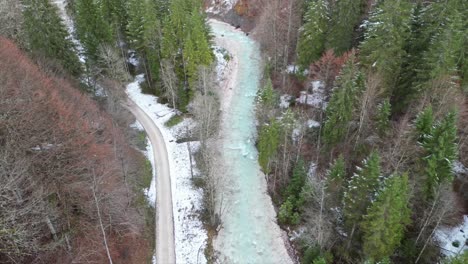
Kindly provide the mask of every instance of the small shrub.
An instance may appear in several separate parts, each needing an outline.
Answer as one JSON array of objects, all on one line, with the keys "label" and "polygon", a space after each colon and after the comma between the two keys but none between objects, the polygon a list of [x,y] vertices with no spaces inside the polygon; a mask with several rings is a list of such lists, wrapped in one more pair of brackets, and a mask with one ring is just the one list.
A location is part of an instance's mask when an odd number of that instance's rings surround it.
[{"label": "small shrub", "polygon": [[165,124],[165,126],[171,128],[169,127],[173,127],[175,126],[183,121],[183,117],[179,115],[175,115],[169,119]]}]

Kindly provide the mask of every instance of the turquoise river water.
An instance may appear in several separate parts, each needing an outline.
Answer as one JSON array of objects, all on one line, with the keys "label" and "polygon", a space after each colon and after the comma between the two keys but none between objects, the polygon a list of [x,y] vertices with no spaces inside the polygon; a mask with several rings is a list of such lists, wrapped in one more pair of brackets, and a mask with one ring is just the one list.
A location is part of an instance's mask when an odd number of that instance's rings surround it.
[{"label": "turquoise river water", "polygon": [[255,145],[256,126],[255,107],[255,98],[259,87],[262,70],[262,66],[258,44],[241,31],[236,30],[227,24],[216,22],[211,24],[215,37],[223,39],[222,43],[230,46],[225,48],[237,58],[238,64],[238,69],[233,87],[234,93],[228,110],[225,114],[222,128],[223,150],[225,168],[224,175],[227,188],[226,196],[227,202],[227,213],[222,216],[223,227],[215,243],[215,249],[222,254],[222,263],[290,263],[291,261],[287,254],[276,219],[271,200],[266,191],[266,181],[257,161],[257,151]]}]

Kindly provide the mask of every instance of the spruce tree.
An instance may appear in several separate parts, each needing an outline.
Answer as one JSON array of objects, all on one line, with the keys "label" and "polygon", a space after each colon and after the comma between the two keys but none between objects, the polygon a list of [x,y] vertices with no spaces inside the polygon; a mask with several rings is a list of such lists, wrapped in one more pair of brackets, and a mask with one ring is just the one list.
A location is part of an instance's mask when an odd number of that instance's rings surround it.
[{"label": "spruce tree", "polygon": [[425,182],[425,193],[427,198],[432,199],[436,189],[441,183],[453,179],[452,164],[457,157],[458,152],[457,143],[457,138],[456,113],[452,111],[448,113],[442,121],[433,126],[429,135],[423,141],[422,145],[426,153],[423,159],[425,166],[426,181]]},{"label": "spruce tree", "polygon": [[73,75],[78,76],[81,72],[81,65],[76,54],[76,49],[65,26],[58,13],[58,9],[47,0],[26,0],[24,3],[24,8],[23,12],[24,16],[24,24],[28,39],[29,48],[35,53],[57,61],[69,72]]},{"label": "spruce tree", "polygon": [[92,64],[97,63],[99,56],[99,46],[106,44],[110,44],[113,42],[112,31],[108,23],[106,23],[103,17],[101,8],[97,1],[93,0],[77,0],[75,4],[75,11],[76,31],[79,39],[83,45],[87,59],[87,62]]},{"label": "spruce tree", "polygon": [[178,108],[184,111],[194,92],[198,70],[198,66],[202,65],[207,66],[211,64],[214,58],[210,46],[210,39],[209,28],[206,22],[206,18],[202,10],[201,1],[193,0],[175,0],[170,3],[170,10],[164,22],[163,33],[163,38],[161,50],[161,58],[170,60],[176,66],[176,74],[180,84],[178,95],[180,99]]},{"label": "spruce tree", "polygon": [[377,130],[379,134],[379,135],[383,136],[386,134],[390,127],[390,120],[389,120],[391,113],[391,107],[390,102],[388,98],[385,98],[377,107],[376,122]]},{"label": "spruce tree", "polygon": [[376,199],[372,203],[368,210],[361,224],[361,229],[363,232],[363,247],[364,255],[369,259],[376,261],[380,261],[387,257],[390,257],[399,245],[404,236],[405,227],[410,223],[410,218],[411,212],[408,206],[409,198],[408,175],[404,174],[401,176],[395,175],[385,180],[382,188],[378,193]]},{"label": "spruce tree", "polygon": [[281,132],[281,128],[279,122],[273,119],[270,123],[263,126],[260,130],[258,138],[259,138],[258,145],[259,157],[258,157],[260,165],[265,174],[270,173],[270,162],[277,153],[280,141]]},{"label": "spruce tree", "polygon": [[281,205],[278,217],[280,222],[294,225],[298,224],[300,220],[301,210],[304,204],[304,200],[303,193],[305,186],[307,177],[307,173],[304,162],[301,157],[295,165],[293,170],[293,174],[291,180],[286,189],[286,191],[283,196],[286,197],[285,202]]},{"label": "spruce tree", "polygon": [[258,99],[259,103],[269,108],[273,108],[277,106],[278,102],[278,95],[276,91],[274,89],[272,83],[271,78],[267,77],[266,83],[260,91],[259,90]]},{"label": "spruce tree", "polygon": [[335,54],[340,55],[350,49],[355,41],[355,28],[360,23],[361,17],[365,10],[367,4],[367,0],[338,0],[332,9],[331,18],[331,25],[327,41],[326,48],[335,50]]},{"label": "spruce tree", "polygon": [[433,17],[427,13],[431,13],[425,8],[421,2],[418,2],[413,9],[410,21],[408,39],[405,41],[404,54],[401,67],[401,73],[391,99],[392,100],[393,112],[402,112],[418,93],[418,87],[414,84],[422,83],[420,74],[418,74],[420,67],[423,63],[423,54],[428,49],[433,27]]},{"label": "spruce tree", "polygon": [[161,28],[160,23],[156,16],[156,9],[153,0],[131,0],[128,4],[128,14],[127,37],[131,48],[135,49],[141,60],[144,70],[149,88],[154,94],[156,93],[155,84],[159,79],[160,65],[160,32]]},{"label": "spruce tree", "polygon": [[330,195],[334,195],[341,199],[341,196],[343,184],[344,181],[346,176],[346,172],[345,161],[342,155],[340,155],[338,159],[335,160],[330,169],[327,173],[327,181],[326,179],[327,193]]},{"label": "spruce tree", "polygon": [[300,37],[299,37],[297,50],[298,56],[298,63],[302,71],[308,68],[312,62],[320,58],[325,48],[325,43],[329,22],[329,15],[328,0],[318,0],[310,2],[306,12],[304,25],[300,29]]},{"label": "spruce tree", "polygon": [[299,159],[295,166],[294,165],[293,174],[291,180],[286,189],[285,196],[288,197],[294,197],[294,200],[297,201],[301,192],[302,188],[304,187],[307,176],[307,173],[304,161],[301,157]]},{"label": "spruce tree", "polygon": [[419,113],[416,119],[415,125],[418,135],[418,142],[420,143],[424,143],[425,139],[429,138],[432,132],[434,120],[432,108],[431,106],[427,106],[421,113]]},{"label": "spruce tree", "polygon": [[365,88],[363,76],[361,72],[360,72],[356,63],[354,55],[352,55],[343,68],[340,74],[337,78],[335,87],[329,103],[326,110],[326,120],[324,125],[323,134],[324,142],[329,146],[333,146],[342,141],[348,131],[349,123],[352,119],[354,110],[358,101],[358,96]]},{"label": "spruce tree", "polygon": [[443,80],[448,84],[452,86],[457,86],[460,75],[460,58],[463,58],[464,46],[465,41],[466,23],[464,19],[464,14],[466,11],[461,8],[467,7],[463,0],[451,0],[447,1],[437,1],[431,4],[426,12],[431,17],[427,18],[431,27],[426,30],[429,31],[430,37],[428,49],[423,54],[422,63],[418,70],[418,77],[419,83],[413,83],[420,91],[430,87],[429,82],[435,80]]},{"label": "spruce tree", "polygon": [[128,17],[127,12],[127,0],[99,0],[100,9],[102,10],[102,15],[105,21],[110,25],[112,33],[115,35],[125,32]]},{"label": "spruce tree", "polygon": [[380,155],[376,152],[372,152],[367,159],[364,160],[362,168],[358,167],[356,172],[350,180],[344,194],[343,203],[343,211],[346,228],[351,232],[350,236],[352,237],[362,220],[363,215],[365,215],[368,207],[373,199],[376,192],[378,191],[380,182],[379,180],[380,176]]},{"label": "spruce tree", "polygon": [[387,95],[391,95],[401,72],[401,66],[405,53],[405,42],[408,37],[408,31],[411,14],[411,6],[407,0],[390,0],[388,1],[382,1],[372,15],[370,19],[370,24],[367,31],[364,42],[362,43],[360,57],[364,65],[368,68],[378,73],[382,80],[382,86]]}]

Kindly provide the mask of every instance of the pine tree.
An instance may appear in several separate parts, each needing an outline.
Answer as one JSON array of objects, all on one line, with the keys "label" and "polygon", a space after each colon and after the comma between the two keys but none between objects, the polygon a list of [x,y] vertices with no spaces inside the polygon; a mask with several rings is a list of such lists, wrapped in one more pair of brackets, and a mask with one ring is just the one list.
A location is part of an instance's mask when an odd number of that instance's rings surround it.
[{"label": "pine tree", "polygon": [[354,30],[356,26],[360,23],[361,17],[364,12],[367,2],[366,0],[338,0],[332,9],[331,18],[331,25],[327,40],[326,49],[333,49],[338,56],[350,49],[355,41],[354,38],[355,35]]},{"label": "pine tree", "polygon": [[368,207],[373,199],[376,192],[378,191],[380,182],[379,180],[380,174],[380,155],[376,152],[372,152],[367,159],[363,160],[363,168],[357,168],[357,172],[354,174],[349,182],[344,195],[343,204],[343,212],[347,229],[351,231],[350,237],[352,237],[362,220],[363,215],[365,215]]},{"label": "pine tree", "polygon": [[401,72],[401,66],[405,53],[405,42],[408,37],[408,30],[411,16],[411,5],[405,0],[392,0],[388,1],[383,1],[378,5],[377,9],[370,18],[370,24],[367,31],[365,39],[361,46],[361,51],[360,56],[364,65],[376,72],[382,79],[382,85],[387,95],[391,95]]},{"label": "pine tree", "polygon": [[376,123],[378,133],[382,136],[384,136],[387,132],[390,127],[390,120],[389,120],[391,113],[391,107],[390,102],[388,98],[385,98],[382,103],[379,104],[377,108]]},{"label": "pine tree", "polygon": [[75,4],[75,9],[76,31],[79,38],[84,47],[87,60],[87,62],[92,64],[97,62],[99,58],[99,46],[106,44],[110,44],[113,42],[112,35],[112,31],[108,24],[105,21],[102,14],[100,6],[95,0],[77,0]]},{"label": "pine tree", "polygon": [[24,16],[24,24],[28,37],[29,47],[34,53],[42,55],[50,59],[53,59],[59,62],[67,71],[76,76],[81,73],[81,66],[77,56],[75,47],[63,22],[58,14],[58,9],[47,0],[28,0],[24,2],[24,8],[23,12]]},{"label": "pine tree", "polygon": [[367,213],[361,225],[361,229],[363,232],[363,246],[364,254],[367,258],[375,261],[379,261],[387,257],[390,257],[399,245],[404,236],[405,227],[410,223],[410,218],[411,212],[408,206],[409,198],[408,175],[404,174],[401,176],[395,175],[385,180],[383,188],[379,191],[375,200],[369,208]]},{"label": "pine tree", "polygon": [[324,126],[323,133],[324,142],[329,146],[335,145],[343,140],[348,130],[349,123],[352,119],[354,110],[358,101],[358,93],[365,90],[363,76],[358,67],[355,61],[355,57],[352,55],[345,65],[336,81],[337,84],[333,91],[331,98],[326,110],[326,115],[327,119]]},{"label": "pine tree", "polygon": [[297,49],[298,55],[298,62],[301,68],[301,71],[308,68],[312,62],[320,58],[325,48],[326,35],[329,24],[329,15],[328,0],[318,0],[310,2],[305,17],[305,23],[300,29],[300,36]]},{"label": "pine tree", "polygon": [[426,154],[423,158],[426,169],[425,193],[427,198],[432,199],[437,187],[443,182],[453,179],[452,164],[457,157],[458,150],[457,145],[457,138],[456,113],[452,111],[447,114],[444,119],[433,127],[428,137],[425,138],[422,144]]}]

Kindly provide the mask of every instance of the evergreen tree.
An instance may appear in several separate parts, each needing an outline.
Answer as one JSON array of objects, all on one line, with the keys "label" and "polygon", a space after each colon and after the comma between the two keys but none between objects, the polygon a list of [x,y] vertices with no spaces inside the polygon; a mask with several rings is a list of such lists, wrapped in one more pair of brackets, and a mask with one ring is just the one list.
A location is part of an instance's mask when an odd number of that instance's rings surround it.
[{"label": "evergreen tree", "polygon": [[432,199],[437,187],[442,183],[453,178],[452,165],[453,161],[457,158],[457,135],[456,116],[455,112],[449,112],[442,121],[433,126],[429,135],[423,141],[422,145],[426,153],[423,159],[425,166],[426,179],[425,184],[425,193],[427,198]]},{"label": "evergreen tree", "polygon": [[345,161],[342,155],[340,155],[338,159],[335,160],[327,174],[327,181],[326,183],[327,187],[327,191],[329,195],[334,195],[341,199],[342,190],[343,184],[344,181],[346,176],[346,172]]},{"label": "evergreen tree", "polygon": [[332,8],[331,19],[330,18],[331,24],[330,31],[328,35],[326,48],[335,50],[335,54],[340,55],[350,49],[355,41],[354,37],[355,35],[354,28],[360,23],[362,14],[364,13],[367,2],[366,0],[337,0],[334,7]]},{"label": "evergreen tree", "polygon": [[298,62],[301,68],[301,71],[308,68],[312,62],[320,58],[325,48],[325,41],[329,23],[329,12],[327,0],[319,0],[315,1],[311,1],[306,12],[304,25],[300,29],[300,37],[299,37],[297,50],[298,54]]},{"label": "evergreen tree", "polygon": [[24,16],[24,25],[28,37],[29,47],[34,53],[42,55],[50,59],[53,59],[59,62],[67,71],[76,76],[81,73],[81,66],[77,56],[75,47],[63,22],[58,14],[58,9],[47,0],[26,0],[24,3],[24,8],[23,12]]},{"label": "evergreen tree", "polygon": [[392,96],[393,112],[400,112],[404,110],[418,92],[416,83],[422,83],[420,74],[418,74],[420,67],[423,63],[423,55],[429,46],[430,38],[432,34],[431,30],[434,28],[432,19],[434,18],[429,14],[427,7],[426,9],[420,1],[413,9],[409,29],[408,39],[405,41],[404,56],[402,61],[401,72],[399,79]]},{"label": "evergreen tree", "polygon": [[163,39],[161,53],[162,58],[171,60],[177,69],[176,74],[180,84],[178,97],[180,98],[179,103],[179,108],[184,111],[194,92],[196,80],[197,80],[198,66],[202,65],[207,66],[211,64],[214,58],[210,45],[210,39],[209,28],[206,22],[206,18],[202,10],[201,1],[193,0],[175,0],[170,2],[170,11],[164,23],[163,32]]},{"label": "evergreen tree", "polygon": [[399,245],[404,236],[405,227],[410,223],[410,218],[411,212],[408,206],[409,198],[408,175],[404,174],[401,176],[393,176],[385,180],[384,185],[377,195],[376,199],[369,208],[366,216],[361,224],[361,229],[363,232],[363,249],[366,257],[375,261],[379,261],[387,257],[390,257]]},{"label": "evergreen tree", "polygon": [[342,70],[336,81],[337,84],[333,91],[331,98],[326,110],[326,115],[327,119],[324,126],[323,133],[324,142],[329,146],[335,145],[343,140],[348,130],[349,123],[352,119],[354,110],[358,101],[358,94],[365,89],[364,81],[362,73],[359,70],[353,54]]},{"label": "evergreen tree", "polygon": [[103,18],[100,6],[95,0],[77,0],[75,4],[75,10],[76,30],[78,37],[83,45],[87,59],[87,62],[92,64],[97,62],[99,57],[99,46],[106,44],[110,44],[113,42],[112,35],[112,30]]},{"label": "evergreen tree", "polygon": [[120,33],[124,33],[127,25],[128,14],[127,13],[127,5],[126,0],[99,0],[99,6],[102,11],[102,15],[105,21],[110,25],[112,33],[115,35],[119,35]]},{"label": "evergreen tree", "polygon": [[278,95],[276,91],[274,89],[272,83],[271,78],[267,77],[266,83],[263,87],[259,92],[258,100],[262,105],[273,108],[273,107],[277,106],[278,102]]},{"label": "evergreen tree", "polygon": [[377,130],[380,135],[385,135],[390,127],[390,120],[389,120],[391,113],[391,107],[390,102],[388,98],[387,98],[383,100],[383,102],[378,105],[377,110],[376,120]]},{"label": "evergreen tree", "polygon": [[462,55],[464,47],[465,31],[466,23],[463,18],[466,11],[461,9],[464,5],[462,0],[451,0],[447,1],[437,1],[429,6],[428,15],[432,17],[426,20],[434,20],[429,24],[433,27],[427,29],[431,35],[428,48],[423,54],[423,62],[418,71],[418,79],[421,82],[413,84],[420,90],[427,89],[429,82],[433,80],[443,80],[452,86],[458,85],[457,80],[460,76],[459,72],[460,60],[463,56]]},{"label": "evergreen tree", "polygon": [[287,223],[295,225],[299,223],[300,219],[301,210],[304,203],[303,193],[305,186],[307,177],[307,173],[303,159],[299,159],[293,170],[293,175],[284,195],[286,198],[285,202],[281,205],[278,217],[281,223]]},{"label": "evergreen tree", "polygon": [[352,237],[362,220],[363,215],[366,215],[367,209],[379,188],[380,166],[380,155],[376,152],[372,152],[367,159],[363,160],[363,168],[357,168],[357,172],[353,175],[349,182],[344,195],[343,204],[343,210],[346,228],[351,231],[350,237]]},{"label": "evergreen tree", "polygon": [[432,108],[433,107],[429,106],[424,109],[421,113],[419,113],[416,119],[415,125],[418,135],[418,142],[423,143],[431,134],[433,126],[434,120]]},{"label": "evergreen tree", "polygon": [[401,71],[401,66],[405,53],[405,42],[408,37],[408,31],[411,14],[411,5],[405,0],[392,0],[381,2],[371,17],[365,40],[361,46],[361,58],[364,65],[378,73],[381,77],[384,90],[388,95],[392,94],[394,88],[396,84]]},{"label": "evergreen tree", "polygon": [[258,147],[259,155],[258,160],[259,158],[259,164],[266,175],[270,172],[270,161],[277,153],[280,141],[280,124],[276,120],[272,120],[269,124],[264,125],[260,130],[259,135]]},{"label": "evergreen tree", "polygon": [[156,7],[153,0],[131,0],[128,4],[128,18],[127,33],[130,46],[137,51],[142,61],[143,66],[148,84],[151,91],[156,95],[155,84],[159,79],[160,69],[160,40],[161,36],[160,29],[160,22],[156,16]]},{"label": "evergreen tree", "polygon": [[298,200],[301,191],[305,184],[307,176],[307,172],[305,166],[304,161],[301,157],[294,167],[293,171],[293,175],[290,182],[287,187],[285,194],[286,197],[290,197],[288,196],[294,197],[294,200]]}]

